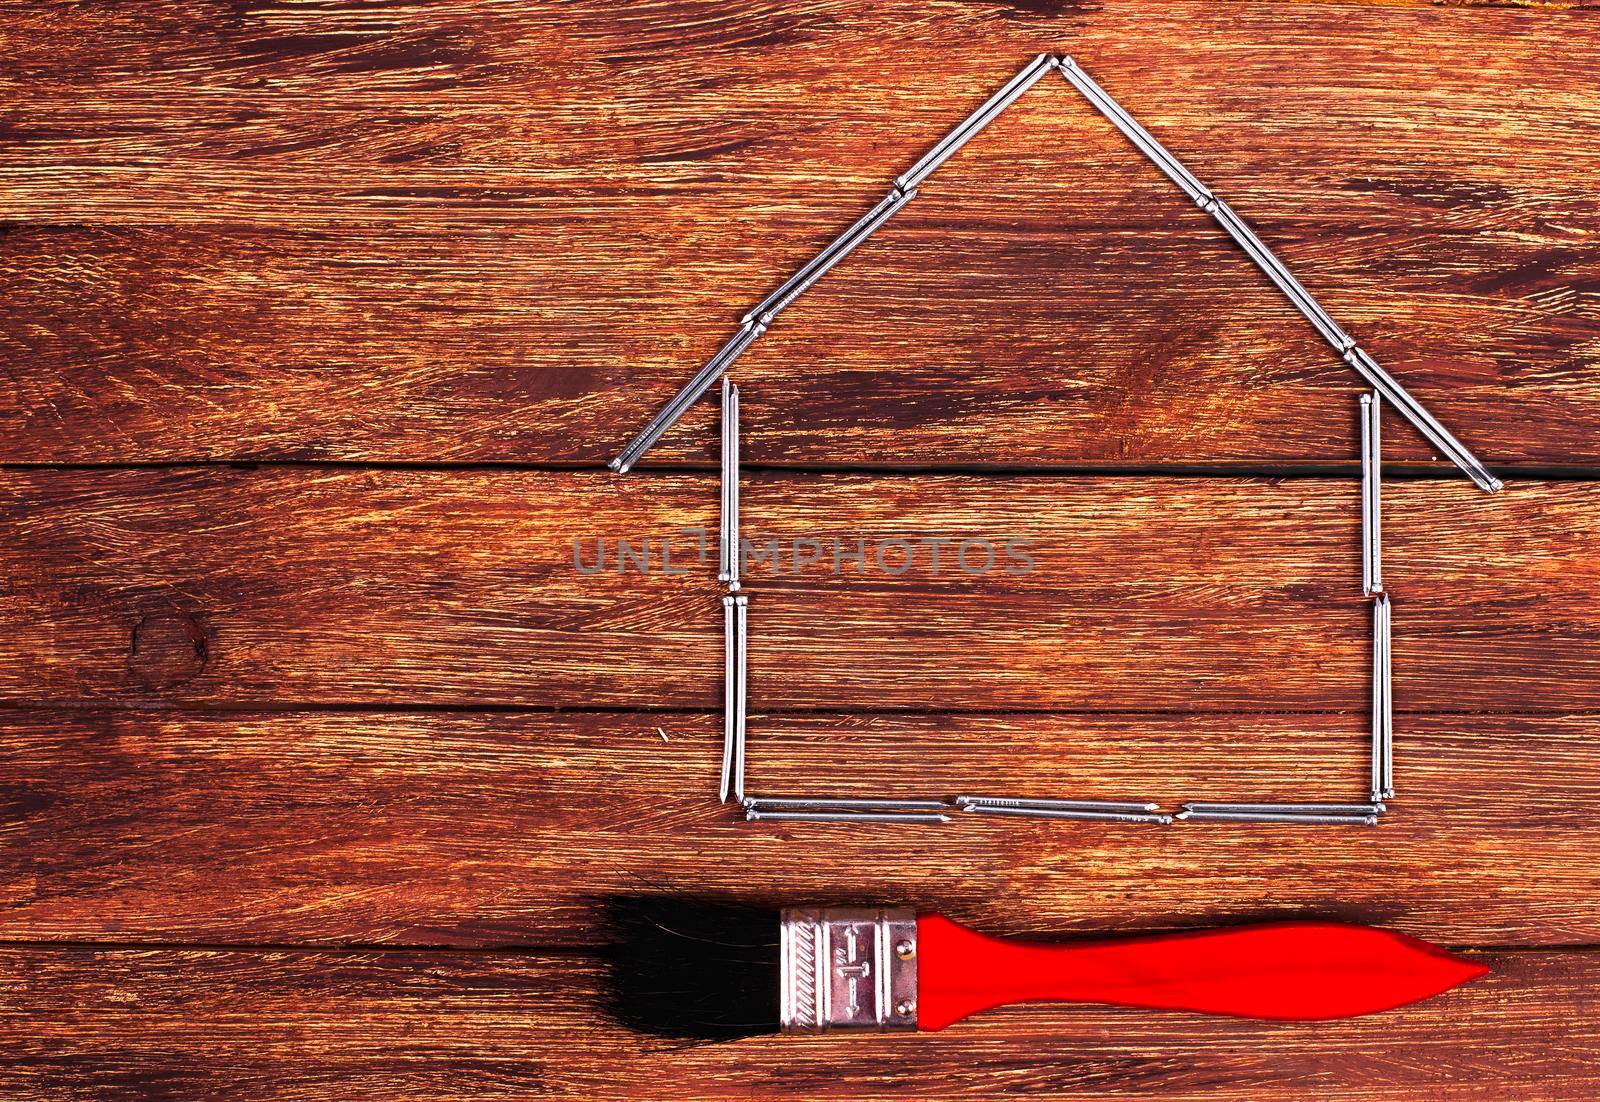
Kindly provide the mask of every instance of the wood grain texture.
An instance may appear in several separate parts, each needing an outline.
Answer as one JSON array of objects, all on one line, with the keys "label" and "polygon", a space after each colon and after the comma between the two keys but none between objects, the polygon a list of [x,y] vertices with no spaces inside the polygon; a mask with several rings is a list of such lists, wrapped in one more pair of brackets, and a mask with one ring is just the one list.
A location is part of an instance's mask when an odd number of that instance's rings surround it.
[{"label": "wood grain texture", "polygon": [[1327,1023],[1270,1023],[1068,1005],[1015,1008],[988,1014],[939,1034],[774,1036],[699,1046],[630,1036],[604,1018],[604,967],[582,958],[390,953],[259,953],[32,949],[0,951],[0,1027],[14,1038],[12,1058],[0,1066],[0,1089],[17,1102],[141,1098],[258,1100],[635,1099],[998,1099],[1043,1092],[1053,1097],[1298,1102],[1310,1095],[1335,1102],[1505,1099],[1584,1102],[1600,1091],[1594,1053],[1600,1033],[1584,992],[1600,981],[1600,962],[1593,953],[1492,953],[1481,955],[1492,974],[1431,1001],[1387,1014]]},{"label": "wood grain texture", "polygon": [[[0,572],[9,582],[0,610],[0,691],[9,701],[148,701],[718,709],[722,633],[712,548],[704,566],[686,526],[715,527],[716,480],[694,475],[630,479],[601,474],[205,469],[14,471],[0,477]],[[1358,497],[1354,481],[760,475],[745,485],[746,538],[761,549],[778,540],[782,563],[751,565],[751,698],[754,709],[1079,710],[1365,710],[1371,615],[1359,594]],[[1396,701],[1399,709],[1552,712],[1600,707],[1600,653],[1595,649],[1600,488],[1588,483],[1521,483],[1492,498],[1456,480],[1392,483],[1386,497],[1387,581],[1394,596]],[[907,553],[892,540],[1021,539],[1032,566],[1017,574],[1002,550],[986,574],[963,571],[949,542],[937,571],[926,541]],[[654,540],[650,572],[618,572],[618,540]],[[867,540],[867,569],[833,556],[834,539],[846,555]],[[795,568],[792,548],[818,540],[819,559]],[[661,544],[671,538],[673,573],[663,570]],[[607,570],[592,570],[604,538]]]},{"label": "wood grain texture", "polygon": [[[1038,49],[1068,49],[1263,232],[1330,310],[1491,464],[1599,464],[1597,206],[1590,180],[1600,114],[1588,77],[1600,63],[1600,27],[1592,12],[1448,11],[1294,4],[861,3],[496,4],[465,1],[389,10],[339,5],[142,4],[23,12],[1,31],[3,124],[0,357],[0,459],[15,462],[272,459],[593,463],[609,458],[729,333],[738,316],[879,196],[890,181]],[[1234,248],[1054,77],[965,149],[882,234],[789,311],[737,368],[753,385],[747,454],[755,462],[913,465],[1345,462],[1353,455],[1352,377]],[[658,459],[706,461],[715,438],[702,408],[663,443]],[[1410,432],[1392,432],[1394,457],[1428,457]]]},{"label": "wood grain texture", "polygon": [[[962,817],[941,826],[749,824],[715,801],[721,717],[630,713],[547,715],[248,713],[219,716],[126,711],[0,713],[7,757],[0,865],[0,940],[528,946],[606,943],[604,897],[648,893],[733,899],[772,908],[806,902],[894,902],[942,912],[994,932],[1020,934],[1166,929],[1299,914],[1375,923],[1448,944],[1585,945],[1600,943],[1594,806],[1600,795],[1594,717],[1404,716],[1398,728],[1395,809],[1376,828],[1184,824],[1166,828]],[[952,797],[963,792],[1128,800],[1349,800],[1363,798],[1369,745],[1362,715],[834,715],[753,717],[749,787],[755,794]]]},{"label": "wood grain texture", "polygon": [[[1414,478],[1387,487],[1387,580],[1395,595],[1399,799],[1378,829],[957,822],[934,828],[745,825],[715,803],[721,631],[712,569],[683,528],[715,525],[714,408],[697,407],[650,459],[677,468],[625,479],[593,472],[728,334],[740,314],[880,196],[890,180],[1038,50],[1070,51],[1260,231],[1336,317],[1494,468],[1560,480],[1600,471],[1600,207],[1593,188],[1600,26],[1593,8],[1106,0],[709,0],[131,3],[11,6],[0,23],[0,449],[0,895],[0,1095],[8,1099],[994,1098],[1028,1094],[1247,1102],[1596,1098],[1596,843],[1600,482],[1519,479],[1493,500],[1461,481]],[[1358,596],[1357,502],[1354,475],[1356,382],[1222,236],[1054,77],[953,160],[891,225],[784,315],[736,369],[745,392],[746,535],[823,541],[820,562],[751,568],[755,790],[948,796],[967,788],[1093,798],[1355,799],[1365,780],[1368,611]],[[1346,917],[1488,952],[1492,978],[1413,1010],[1304,1028],[1085,1008],[1008,1010],[937,1037],[834,1038],[683,1048],[628,1035],[604,1015],[599,898],[658,891],[759,902],[905,901],[1015,935],[1170,929],[1278,915]],[[1033,569],[972,576],[921,548],[909,568],[832,572],[832,539],[1022,537]],[[573,542],[650,538],[652,573],[578,572]],[[1412,476],[1434,457],[1395,420],[1386,455]]]}]

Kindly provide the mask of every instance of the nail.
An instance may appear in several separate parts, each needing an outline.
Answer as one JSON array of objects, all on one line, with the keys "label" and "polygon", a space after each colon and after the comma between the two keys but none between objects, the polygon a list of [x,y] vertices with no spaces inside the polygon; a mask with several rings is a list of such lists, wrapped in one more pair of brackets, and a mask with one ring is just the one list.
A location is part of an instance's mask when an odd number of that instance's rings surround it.
[{"label": "nail", "polygon": [[1198,203],[1210,197],[1210,193],[1188,169],[1158,141],[1070,57],[1062,57],[1057,66],[1065,78],[1148,159],[1193,200]]},{"label": "nail", "polygon": [[747,700],[748,678],[747,644],[748,624],[747,611],[749,599],[746,595],[736,595],[731,598],[734,604],[736,649],[736,690],[737,702],[735,713],[733,776],[733,798],[742,802],[744,797],[745,767],[747,732]]},{"label": "nail", "polygon": [[1184,810],[1192,812],[1213,812],[1278,814],[1296,816],[1312,814],[1347,815],[1365,816],[1381,814],[1387,809],[1381,802],[1363,803],[1244,803],[1190,802],[1182,805]]},{"label": "nail", "polygon": [[917,192],[896,187],[864,215],[820,251],[799,270],[745,315],[742,321],[747,324],[755,323],[765,326],[779,313],[864,242],[891,217],[915,197]]},{"label": "nail", "polygon": [[942,800],[914,799],[765,797],[751,797],[744,798],[743,804],[746,808],[765,809],[802,808],[843,810],[850,809],[868,809],[910,811],[945,811],[949,806]]},{"label": "nail", "polygon": [[1359,396],[1360,408],[1362,492],[1362,563],[1364,596],[1372,596],[1382,591],[1380,533],[1380,443],[1379,436],[1380,406],[1375,394],[1363,394]]},{"label": "nail", "polygon": [[1213,217],[1290,301],[1312,324],[1337,353],[1342,354],[1355,345],[1354,340],[1334,320],[1288,269],[1226,202],[1219,199],[1207,209]]},{"label": "nail", "polygon": [[1373,803],[1385,798],[1384,730],[1383,645],[1383,607],[1387,597],[1381,593],[1372,604],[1373,621],[1371,680],[1371,744],[1370,789]]},{"label": "nail", "polygon": [[721,535],[719,580],[735,592],[740,588],[739,519],[739,391],[724,375],[722,389],[721,518]]},{"label": "nail", "polygon": [[1293,814],[1283,813],[1202,811],[1182,811],[1175,817],[1180,820],[1277,823],[1309,825],[1376,825],[1377,815]]},{"label": "nail", "polygon": [[994,808],[1029,808],[1071,810],[1092,810],[1136,813],[1157,811],[1160,804],[1153,802],[1123,802],[1088,800],[1046,799],[962,795],[955,798],[957,807],[972,809],[987,807]]},{"label": "nail", "polygon": [[746,821],[778,821],[840,823],[947,823],[950,817],[946,814],[913,812],[901,813],[805,811],[766,811],[749,807],[746,811]]},{"label": "nail", "polygon": [[1385,594],[1378,599],[1381,606],[1381,672],[1382,706],[1380,711],[1382,739],[1382,783],[1381,790],[1384,798],[1390,798],[1394,795],[1393,774],[1393,714],[1392,691],[1392,604],[1389,596]]},{"label": "nail", "polygon": [[1463,471],[1483,490],[1492,494],[1503,488],[1503,483],[1486,470],[1474,455],[1452,435],[1411,395],[1359,346],[1353,346],[1342,354],[1346,362],[1353,369],[1441,452]]},{"label": "nail", "polygon": [[729,801],[732,784],[736,731],[735,714],[738,702],[736,683],[736,625],[733,596],[724,596],[722,600],[724,615],[725,662],[724,667],[724,741],[719,800],[725,803]]},{"label": "nail", "polygon": [[1169,824],[1172,820],[1172,816],[1161,814],[1143,814],[1080,809],[1056,809],[1033,806],[1006,806],[966,805],[965,810],[991,816],[1134,823]]},{"label": "nail", "polygon": [[910,169],[896,180],[896,187],[904,191],[916,187],[1047,73],[1058,64],[1054,55],[1044,53],[1038,55],[981,106],[948,133]]},{"label": "nail", "polygon": [[611,470],[625,474],[638,460],[718,380],[729,365],[742,354],[766,328],[758,323],[746,323],[652,419],[619,456],[610,462]]}]

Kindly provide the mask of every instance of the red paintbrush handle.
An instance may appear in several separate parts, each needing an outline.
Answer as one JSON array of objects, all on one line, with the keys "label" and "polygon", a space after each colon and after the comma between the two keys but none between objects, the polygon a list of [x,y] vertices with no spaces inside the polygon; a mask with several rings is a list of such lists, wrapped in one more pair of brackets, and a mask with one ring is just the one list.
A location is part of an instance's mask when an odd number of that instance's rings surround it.
[{"label": "red paintbrush handle", "polygon": [[1358,925],[1303,921],[1078,943],[1044,944],[992,939],[935,914],[918,917],[918,1028],[934,1031],[984,1009],[1024,1001],[1065,1000],[1287,1020],[1319,1020],[1377,1012],[1414,1002],[1486,973],[1489,969],[1414,938]]}]

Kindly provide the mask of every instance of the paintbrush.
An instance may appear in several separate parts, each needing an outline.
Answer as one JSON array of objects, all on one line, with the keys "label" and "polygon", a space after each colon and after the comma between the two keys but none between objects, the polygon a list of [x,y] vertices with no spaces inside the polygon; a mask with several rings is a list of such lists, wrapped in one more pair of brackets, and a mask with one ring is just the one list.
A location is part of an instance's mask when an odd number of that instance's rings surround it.
[{"label": "paintbrush", "polygon": [[1193,931],[1054,943],[991,939],[941,916],[897,908],[845,907],[786,909],[779,913],[657,899],[610,901],[616,942],[614,1009],[625,1024],[646,1032],[677,1037],[724,1038],[772,1032],[939,1030],[980,1011],[1019,1002],[1070,1001],[1292,1021],[1324,1020],[1380,1012],[1430,997],[1487,972],[1488,968],[1417,939],[1367,926],[1323,921],[1281,921]]}]

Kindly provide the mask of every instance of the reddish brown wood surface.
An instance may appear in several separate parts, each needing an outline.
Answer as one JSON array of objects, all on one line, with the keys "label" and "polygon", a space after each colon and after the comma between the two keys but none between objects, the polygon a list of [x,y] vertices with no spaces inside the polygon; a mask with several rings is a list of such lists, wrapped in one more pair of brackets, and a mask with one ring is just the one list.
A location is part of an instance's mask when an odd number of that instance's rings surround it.
[{"label": "reddish brown wood surface", "polygon": [[1078,1006],[1036,1007],[995,1012],[938,1034],[768,1037],[699,1046],[632,1036],[605,1021],[605,972],[596,964],[574,958],[498,955],[80,950],[0,951],[0,1029],[16,1039],[0,1074],[0,1089],[17,1100],[123,1097],[235,1100],[586,1099],[999,1099],[1040,1092],[1067,1098],[1201,1098],[1245,1102],[1300,1102],[1309,1095],[1346,1102],[1515,1098],[1524,1102],[1588,1102],[1600,1088],[1593,1052],[1600,1039],[1594,1015],[1571,1012],[1571,993],[1600,983],[1600,963],[1585,953],[1488,953],[1492,975],[1413,1008],[1340,1022],[1284,1024]]},{"label": "reddish brown wood surface", "polygon": [[[1600,943],[1600,874],[1591,858],[1600,836],[1589,810],[1600,796],[1593,716],[1403,716],[1398,728],[1396,808],[1375,829],[1181,824],[1166,828],[966,817],[929,827],[748,824],[715,803],[721,722],[705,715],[223,714],[43,711],[4,716],[8,766],[4,828],[13,843],[0,867],[0,940],[373,944],[477,946],[604,943],[599,900],[613,894],[715,895],[772,907],[804,901],[906,901],[1004,934],[1136,930],[1308,913],[1379,924],[1449,944],[1580,945]],[[951,797],[964,791],[1127,800],[1356,800],[1364,794],[1368,745],[1362,715],[754,716],[749,790],[765,794]]]},{"label": "reddish brown wood surface", "polygon": [[[1600,509],[1600,209],[1594,187],[1600,24],[1586,6],[992,0],[316,3],[16,4],[0,21],[0,853],[0,1095],[8,1099],[989,1098],[1028,1093],[1252,1102],[1595,1099],[1596,844]],[[715,584],[681,528],[715,525],[716,484],[705,470],[610,476],[597,470],[730,332],[738,316],[880,196],[891,180],[1038,50],[1070,51],[1259,230],[1336,317],[1512,485],[1491,499],[1455,476],[1388,483],[1385,574],[1395,597],[1398,800],[1377,829],[956,822],[935,828],[754,826],[714,804],[721,649]],[[755,790],[949,796],[967,788],[1093,798],[1355,799],[1365,790],[1369,621],[1358,591],[1354,379],[1234,248],[1054,77],[955,158],[883,232],[788,311],[735,370],[744,390],[747,536],[824,541],[820,563],[751,569]],[[596,900],[615,893],[708,894],[767,905],[860,899],[934,907],[1002,934],[1096,933],[1312,914],[1376,923],[1484,954],[1496,974],[1452,996],[1374,1019],[1301,1028],[1073,1007],[1007,1011],[936,1037],[779,1039],[688,1049],[629,1035],[604,1015]],[[907,571],[832,572],[832,539],[1025,538],[1031,572],[933,570],[925,547]],[[573,542],[676,536],[676,573],[577,572]],[[645,464],[714,463],[715,409],[701,405]],[[1391,474],[1419,474],[1429,450],[1391,418]]]},{"label": "reddish brown wood surface", "polygon": [[[1491,464],[1599,464],[1594,166],[1600,111],[1589,91],[1600,40],[1591,14],[1269,4],[1051,6],[820,1],[796,6],[672,2],[624,14],[611,5],[459,2],[380,13],[326,6],[255,9],[219,4],[39,9],[0,28],[0,97],[10,118],[0,150],[1,243],[0,458],[19,462],[266,458],[596,463],[611,456],[732,330],[736,318],[879,197],[890,181],[1037,50],[1070,50],[1260,230],[1338,318]],[[951,162],[883,233],[790,310],[742,363],[751,460],[817,464],[1098,464],[1347,462],[1354,453],[1351,375],[1236,248],[1053,76]],[[659,458],[707,460],[714,437],[703,409],[663,444]],[[1394,431],[1394,457],[1428,456],[1409,432]]]},{"label": "reddish brown wood surface", "polygon": [[[713,571],[684,526],[715,527],[716,480],[703,476],[620,478],[606,474],[193,469],[7,472],[0,480],[0,563],[10,594],[0,608],[0,689],[13,699],[558,706],[709,709],[720,705],[721,617]],[[761,709],[1364,710],[1371,617],[1359,594],[1358,497],[1354,481],[761,475],[745,484],[746,537],[761,548],[778,539],[783,563],[752,566],[751,701]],[[1454,480],[1392,483],[1387,494],[1387,578],[1394,596],[1397,707],[1547,713],[1600,707],[1600,653],[1594,648],[1600,489],[1588,482],[1517,483],[1496,497]],[[1008,574],[1003,551],[988,574],[963,572],[949,543],[937,572],[927,544],[913,549],[909,570],[892,539],[1024,539],[1032,571]],[[650,572],[617,570],[617,540],[654,540]],[[820,540],[821,560],[793,569],[795,540]],[[866,572],[832,553],[869,547]],[[661,542],[674,538],[672,574],[662,569]],[[583,575],[595,565],[604,539],[608,570]]]}]

